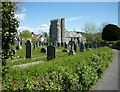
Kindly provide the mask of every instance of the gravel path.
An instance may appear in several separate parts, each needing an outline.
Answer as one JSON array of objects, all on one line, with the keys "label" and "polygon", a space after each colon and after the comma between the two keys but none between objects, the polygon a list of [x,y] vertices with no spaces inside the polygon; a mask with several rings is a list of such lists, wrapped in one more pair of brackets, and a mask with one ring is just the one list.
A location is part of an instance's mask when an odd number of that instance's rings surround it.
[{"label": "gravel path", "polygon": [[107,69],[105,73],[102,77],[97,83],[95,86],[94,85],[92,90],[119,90],[118,87],[118,59],[120,63],[120,60],[118,58],[118,53],[120,53],[120,51],[114,49],[112,50],[114,54],[113,59],[113,60],[110,65],[108,69]]}]

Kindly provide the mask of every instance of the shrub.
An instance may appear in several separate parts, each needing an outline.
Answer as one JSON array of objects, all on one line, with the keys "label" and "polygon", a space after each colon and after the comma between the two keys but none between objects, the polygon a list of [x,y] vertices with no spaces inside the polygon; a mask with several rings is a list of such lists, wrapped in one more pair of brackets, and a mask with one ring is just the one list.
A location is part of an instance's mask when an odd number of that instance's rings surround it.
[{"label": "shrub", "polygon": [[[93,49],[92,51],[87,51],[82,53],[82,55],[77,54],[74,56],[69,57],[65,59],[61,59],[58,61],[52,62],[54,61],[43,63],[45,64],[41,64],[34,66],[29,67],[25,69],[20,69],[20,71],[16,69],[15,71],[14,69],[14,74],[12,71],[12,75],[17,73],[17,79],[16,77],[16,76],[7,76],[7,79],[10,80],[6,82],[7,88],[9,90],[15,90],[13,89],[20,90],[25,90],[36,91],[40,90],[44,91],[49,90],[49,91],[56,90],[56,91],[60,90],[64,91],[79,90],[84,92],[85,90],[88,91],[98,80],[104,72],[107,67],[108,67],[111,60],[112,60],[112,56],[111,49],[106,47],[97,49]],[[20,84],[17,80],[18,79],[20,79]],[[21,77],[19,76],[22,75]],[[14,82],[14,86],[13,84]],[[25,79],[22,79],[23,78]]]}]

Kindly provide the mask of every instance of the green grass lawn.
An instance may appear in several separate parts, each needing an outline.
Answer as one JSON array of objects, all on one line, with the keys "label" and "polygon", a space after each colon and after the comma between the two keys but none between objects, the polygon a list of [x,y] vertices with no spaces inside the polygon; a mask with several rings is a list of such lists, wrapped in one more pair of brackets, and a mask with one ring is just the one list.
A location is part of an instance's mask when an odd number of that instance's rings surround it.
[{"label": "green grass lawn", "polygon": [[[24,82],[27,78],[28,79],[32,80],[34,83],[41,80],[39,79],[44,76],[45,76],[46,73],[50,71],[56,71],[60,69],[61,67],[68,68],[71,70],[72,68],[72,72],[74,72],[76,67],[76,66],[80,66],[79,63],[81,62],[87,65],[93,64],[91,63],[90,63],[92,59],[91,60],[91,56],[93,59],[95,55],[100,55],[98,54],[103,55],[107,57],[103,57],[103,59],[107,61],[108,60],[110,59],[106,59],[111,57],[111,49],[107,47],[101,47],[103,48],[99,48],[85,51],[86,52],[80,52],[79,48],[78,47],[76,55],[70,56],[72,55],[68,56],[68,53],[67,53],[60,51],[56,52],[56,59],[49,61],[47,61],[46,56],[46,54],[42,53],[39,52],[40,48],[36,48],[36,49],[31,52],[33,52],[32,55],[33,58],[29,59],[19,60],[15,62],[8,62],[9,67],[8,76],[6,78],[6,85],[9,85],[11,87],[16,88],[16,89],[21,87],[22,86],[23,88]],[[13,68],[13,64],[14,65],[22,64],[30,62],[34,62],[36,61],[44,61],[43,63],[39,63],[39,64],[23,68]],[[23,46],[23,49],[18,51],[17,52],[16,56],[18,55],[22,57],[26,56],[25,55],[25,46]],[[10,83],[15,80],[17,82],[15,85],[11,86],[13,85]],[[63,48],[59,47],[57,47],[56,50],[63,50]],[[37,59],[32,59],[35,58]],[[97,63],[100,64],[99,62]],[[100,58],[102,59],[102,57]],[[99,60],[99,58],[97,59]],[[100,61],[102,62],[104,61]],[[4,88],[6,88],[5,86]],[[41,57],[43,58],[40,58]],[[94,64],[93,65],[94,67]]]}]

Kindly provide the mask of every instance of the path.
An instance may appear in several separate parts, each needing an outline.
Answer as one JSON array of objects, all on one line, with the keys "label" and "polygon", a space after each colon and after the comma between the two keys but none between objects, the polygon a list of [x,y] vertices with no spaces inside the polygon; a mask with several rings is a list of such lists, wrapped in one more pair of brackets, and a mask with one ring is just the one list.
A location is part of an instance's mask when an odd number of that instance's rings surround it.
[{"label": "path", "polygon": [[102,77],[97,83],[95,86],[94,85],[92,90],[118,90],[118,59],[120,61],[118,58],[118,52],[120,56],[120,51],[114,49],[112,50],[114,54],[113,59],[113,60],[110,65],[108,69],[107,69],[105,73]]}]

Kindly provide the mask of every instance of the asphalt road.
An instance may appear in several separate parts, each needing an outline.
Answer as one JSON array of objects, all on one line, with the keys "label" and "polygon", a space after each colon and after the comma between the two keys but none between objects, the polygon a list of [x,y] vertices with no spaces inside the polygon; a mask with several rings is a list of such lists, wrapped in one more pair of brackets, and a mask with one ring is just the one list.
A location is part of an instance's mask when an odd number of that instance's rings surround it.
[{"label": "asphalt road", "polygon": [[110,65],[105,72],[105,73],[102,77],[97,83],[98,84],[94,85],[92,90],[119,90],[118,85],[119,82],[120,84],[120,80],[118,83],[118,61],[119,61],[120,64],[120,58],[119,59],[117,58],[120,57],[120,55],[120,51],[113,49],[112,50],[114,54],[113,59]]}]

